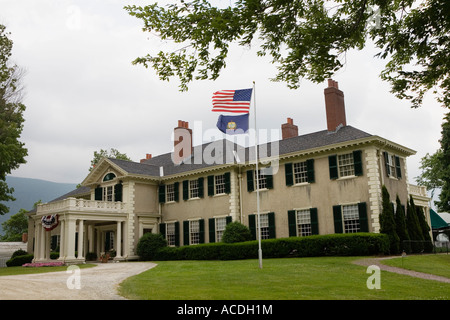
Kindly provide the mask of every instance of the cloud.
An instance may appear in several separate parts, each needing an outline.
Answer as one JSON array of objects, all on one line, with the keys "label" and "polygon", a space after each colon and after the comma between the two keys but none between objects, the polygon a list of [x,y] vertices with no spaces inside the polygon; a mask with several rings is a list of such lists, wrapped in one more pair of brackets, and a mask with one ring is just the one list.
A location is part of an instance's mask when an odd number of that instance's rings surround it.
[{"label": "cloud", "polygon": [[[290,116],[299,127],[299,133],[304,134],[325,129],[326,125],[323,90],[327,84],[315,84],[304,80],[300,89],[290,90],[282,83],[271,82],[277,71],[268,57],[256,57],[255,49],[233,46],[226,67],[217,81],[198,81],[191,84],[188,92],[178,92],[178,81],[163,82],[159,80],[154,71],[131,63],[136,57],[174,45],[142,31],[141,22],[127,13],[122,7],[132,2],[121,0],[72,1],[66,0],[3,0],[0,21],[6,25],[14,42],[13,60],[28,71],[24,81],[26,92],[26,120],[22,139],[29,150],[28,163],[16,170],[12,175],[63,182],[81,182],[86,175],[95,150],[115,148],[137,161],[149,153],[156,155],[172,151],[171,135],[179,119],[190,122],[201,121],[203,130],[214,128],[218,115],[211,111],[211,95],[215,90],[248,88],[256,81],[256,97],[258,128],[278,129]],[[334,78],[344,92],[348,124],[370,133],[381,136],[416,150],[418,154],[408,159],[410,181],[417,175],[420,158],[428,152],[433,152],[439,147],[440,127],[444,110],[438,106],[432,97],[428,97],[423,107],[418,110],[411,109],[408,102],[399,100],[389,93],[390,87],[378,78],[384,62],[373,58],[376,50],[369,47],[363,50],[347,53],[345,66]],[[147,4],[149,1],[132,1],[137,4]]]}]

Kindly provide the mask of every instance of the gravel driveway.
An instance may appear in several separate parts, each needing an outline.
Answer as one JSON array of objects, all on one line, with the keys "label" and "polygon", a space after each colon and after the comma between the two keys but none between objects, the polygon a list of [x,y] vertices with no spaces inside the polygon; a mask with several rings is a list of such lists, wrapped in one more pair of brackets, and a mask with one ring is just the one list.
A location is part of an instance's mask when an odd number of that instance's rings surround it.
[{"label": "gravel driveway", "polygon": [[149,262],[121,262],[119,263],[111,263],[99,264],[95,267],[82,269],[71,267],[66,271],[46,273],[8,276],[0,276],[0,300],[26,300],[30,299],[35,300],[106,300],[125,299],[117,294],[117,290],[118,284],[128,277],[138,274],[157,265]]}]

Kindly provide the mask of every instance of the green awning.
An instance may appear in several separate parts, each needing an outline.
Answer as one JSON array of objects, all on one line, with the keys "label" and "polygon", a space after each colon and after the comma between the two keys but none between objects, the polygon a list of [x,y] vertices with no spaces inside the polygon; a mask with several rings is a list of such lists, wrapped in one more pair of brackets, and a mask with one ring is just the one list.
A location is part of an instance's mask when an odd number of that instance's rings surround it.
[{"label": "green awning", "polygon": [[449,226],[446,221],[445,221],[432,209],[430,209],[430,217],[432,229],[437,229],[449,227]]}]

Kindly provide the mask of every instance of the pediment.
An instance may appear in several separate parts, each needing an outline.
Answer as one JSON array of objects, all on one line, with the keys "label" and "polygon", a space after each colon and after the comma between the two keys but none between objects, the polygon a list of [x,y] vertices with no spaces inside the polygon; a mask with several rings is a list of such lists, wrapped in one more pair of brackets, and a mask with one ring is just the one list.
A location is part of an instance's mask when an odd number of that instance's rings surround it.
[{"label": "pediment", "polygon": [[107,181],[114,179],[123,177],[127,175],[127,172],[107,158],[103,158],[92,170],[84,180],[81,184],[83,186],[87,186],[96,184],[100,184]]}]

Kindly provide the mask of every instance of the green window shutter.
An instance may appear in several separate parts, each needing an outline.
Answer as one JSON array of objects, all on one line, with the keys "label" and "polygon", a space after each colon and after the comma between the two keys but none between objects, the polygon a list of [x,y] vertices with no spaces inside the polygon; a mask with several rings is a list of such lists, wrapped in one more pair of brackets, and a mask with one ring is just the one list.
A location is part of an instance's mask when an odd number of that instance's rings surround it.
[{"label": "green window shutter", "polygon": [[190,241],[189,223],[189,221],[183,221],[183,245],[189,245]]},{"label": "green window shutter", "polygon": [[319,234],[318,219],[318,213],[317,208],[311,208],[310,211],[311,227],[311,231],[312,235],[317,235]]},{"label": "green window shutter", "polygon": [[273,189],[273,174],[267,174],[269,175],[265,175],[266,181],[266,188],[269,189]]},{"label": "green window shutter", "polygon": [[205,234],[204,219],[200,219],[199,222],[199,243],[201,244],[205,243]]},{"label": "green window shutter", "polygon": [[306,161],[307,169],[307,182],[310,183],[314,183],[315,181],[314,163],[314,159],[310,159]]},{"label": "green window shutter", "polygon": [[333,155],[328,157],[329,161],[329,169],[330,179],[332,179],[333,180],[338,178],[338,173],[337,156],[335,155]]},{"label": "green window shutter", "polygon": [[209,243],[214,243],[215,241],[215,218],[209,218],[208,222],[209,232]]},{"label": "green window shutter", "polygon": [[183,186],[183,200],[188,200],[189,198],[189,180],[185,180],[182,182]]},{"label": "green window shutter", "polygon": [[387,152],[383,152],[385,164],[386,175],[389,176],[390,176],[389,159],[388,161],[389,155]]},{"label": "green window shutter", "polygon": [[369,232],[368,222],[367,211],[366,203],[364,202],[360,203],[358,203],[359,217],[360,231],[363,232]]},{"label": "green window shutter", "polygon": [[285,176],[286,186],[291,186],[294,184],[293,169],[293,164],[291,163],[286,163],[285,166]]},{"label": "green window shutter", "polygon": [[208,189],[208,196],[214,196],[215,192],[214,187],[214,175],[212,175],[207,177]]},{"label": "green window shutter", "polygon": [[175,221],[175,246],[180,246],[180,229],[178,220],[176,223]]},{"label": "green window shutter", "polygon": [[297,230],[296,215],[296,211],[294,210],[288,210],[288,221],[289,237],[293,237],[297,236]]},{"label": "green window shutter", "polygon": [[226,225],[227,225],[232,222],[232,217],[231,216],[227,216],[226,219]]},{"label": "green window shutter", "polygon": [[252,236],[252,239],[255,240],[257,239],[256,232],[256,216],[255,214],[251,214],[248,216],[249,222],[249,228],[251,232]]},{"label": "green window shutter", "polygon": [[123,187],[122,183],[119,183],[114,186],[114,201],[118,202],[118,201],[122,202],[123,196]]},{"label": "green window shutter", "polygon": [[102,187],[99,187],[95,188],[95,200],[98,201],[102,201],[103,197],[103,189]]},{"label": "green window shutter", "polygon": [[159,226],[159,231],[161,235],[162,235],[165,240],[166,238],[166,224],[164,223],[160,223]]},{"label": "green window shutter", "polygon": [[353,151],[354,167],[354,171],[356,176],[362,176],[363,174],[363,170],[362,155],[362,151],[360,150],[355,150],[357,151]]},{"label": "green window shutter", "polygon": [[202,177],[198,178],[198,194],[199,198],[203,198],[204,196],[204,179],[205,178]]},{"label": "green window shutter", "polygon": [[230,172],[226,172],[224,175],[225,185],[225,192],[226,194],[230,194],[231,192],[231,180],[230,176],[231,176]]},{"label": "green window shutter", "polygon": [[401,167],[400,162],[400,158],[397,156],[395,156],[395,160],[396,170],[397,178],[400,179],[402,178]]},{"label": "green window shutter", "polygon": [[341,206],[339,205],[335,206],[333,206],[333,211],[334,225],[335,233],[343,233],[342,219]]},{"label": "green window shutter", "polygon": [[247,188],[248,192],[250,192],[254,191],[254,177],[253,170],[248,170],[246,174],[247,174]]},{"label": "green window shutter", "polygon": [[174,185],[174,199],[177,203],[179,200],[179,182],[175,182]]},{"label": "green window shutter", "polygon": [[272,239],[276,238],[275,218],[275,216],[274,212],[270,212],[268,213],[269,231],[269,238]]},{"label": "green window shutter", "polygon": [[158,195],[159,199],[159,203],[165,203],[165,185],[161,185],[159,186]]}]

